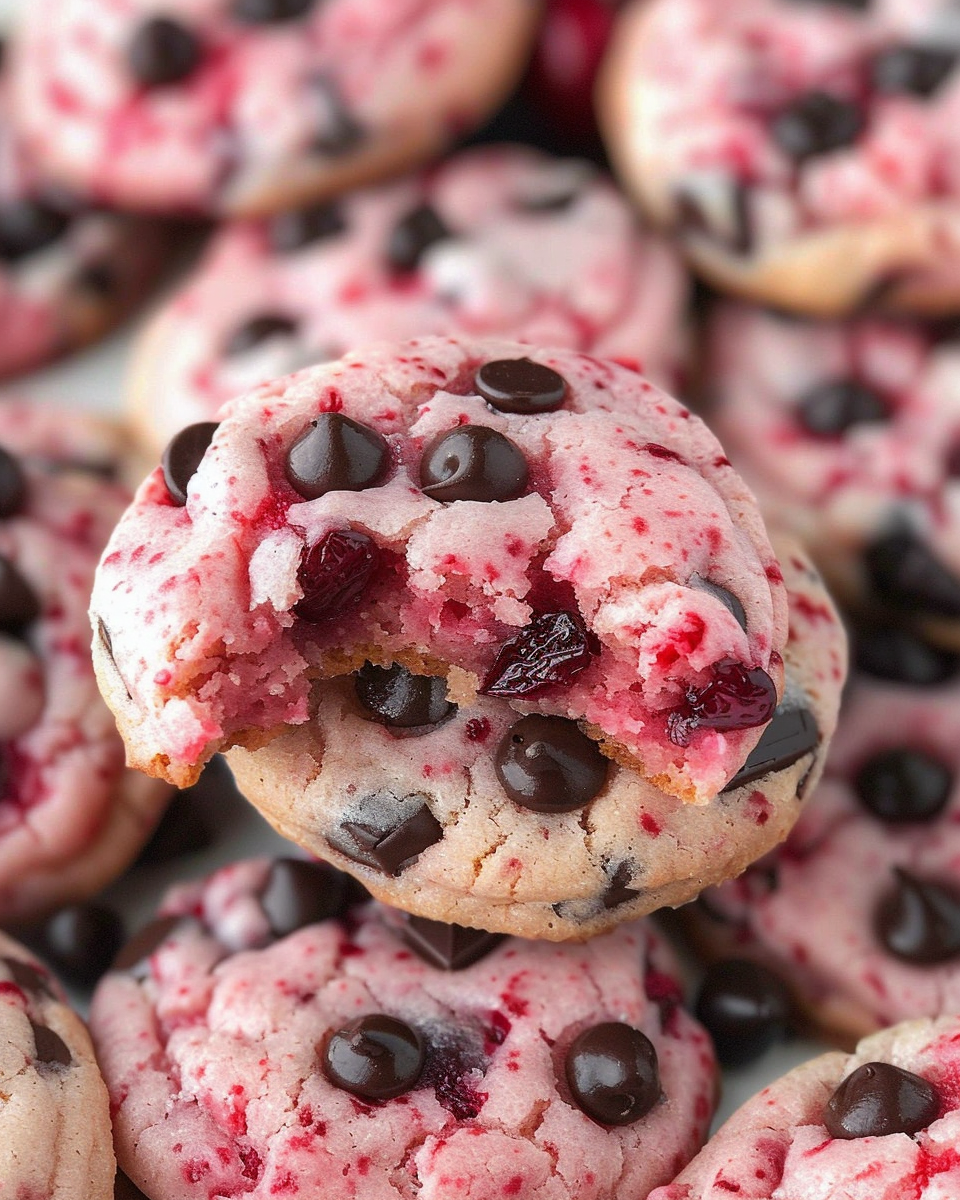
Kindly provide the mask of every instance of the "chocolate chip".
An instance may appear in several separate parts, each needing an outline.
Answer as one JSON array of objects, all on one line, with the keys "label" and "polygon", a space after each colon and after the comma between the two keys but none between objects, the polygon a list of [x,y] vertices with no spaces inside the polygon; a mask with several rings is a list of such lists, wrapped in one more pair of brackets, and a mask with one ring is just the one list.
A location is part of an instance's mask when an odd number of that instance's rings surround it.
[{"label": "chocolate chip", "polygon": [[192,794],[193,789],[187,789],[174,796],[153,834],[136,861],[136,866],[153,866],[169,862],[206,849],[214,844],[215,838],[210,824],[198,810],[197,804]]},{"label": "chocolate chip", "polygon": [[881,537],[864,551],[864,563],[870,585],[878,598],[888,605],[927,616],[960,617],[960,579],[945,567],[922,540],[912,531],[896,531]]},{"label": "chocolate chip", "polygon": [[69,215],[36,199],[9,199],[0,205],[0,259],[9,262],[16,262],[49,246],[61,238],[72,222]]},{"label": "chocolate chip", "polygon": [[111,971],[131,973],[135,978],[145,978],[149,973],[149,959],[185,922],[184,918],[172,916],[155,919],[137,933],[123,948],[111,965]]},{"label": "chocolate chip", "polygon": [[347,222],[339,202],[328,202],[307,208],[279,213],[271,218],[268,228],[268,239],[271,249],[278,254],[290,254],[316,242],[339,236],[347,230]]},{"label": "chocolate chip", "polygon": [[878,679],[922,687],[931,687],[950,681],[960,673],[960,654],[933,646],[912,631],[894,626],[876,626],[857,630],[853,639],[854,658],[857,669]]},{"label": "chocolate chip", "polygon": [[34,1023],[31,1019],[30,1024],[33,1032],[35,1045],[35,1061],[42,1066],[57,1067],[68,1067],[72,1065],[73,1061],[72,1055],[68,1047],[61,1037],[49,1027]]},{"label": "chocolate chip", "polygon": [[722,603],[734,617],[737,622],[743,630],[747,632],[747,620],[745,610],[739,598],[722,586],[695,573],[689,580],[689,586],[709,593]]},{"label": "chocolate chip", "polygon": [[781,979],[762,965],[741,958],[717,962],[709,969],[701,987],[696,1004],[696,1016],[712,1036],[719,1062],[726,1067],[738,1067],[754,1061],[785,1036],[790,1023],[791,1007],[789,992]]},{"label": "chocolate chip", "polygon": [[647,1114],[662,1097],[656,1050],[650,1040],[639,1030],[624,1023],[606,1022],[585,1030],[574,1041],[567,1052],[565,1070],[568,1085],[578,1106],[593,1120],[601,1124],[618,1126],[632,1124]]},{"label": "chocolate chip", "polygon": [[567,384],[563,377],[551,368],[526,358],[507,360],[496,360],[482,365],[475,374],[475,389],[491,407],[501,412],[527,415],[555,411],[563,405],[567,391]]},{"label": "chocolate chip", "polygon": [[454,971],[463,969],[482,959],[504,940],[504,935],[442,922],[416,916],[406,916],[402,932],[404,940],[422,959],[441,970]]},{"label": "chocolate chip", "polygon": [[41,603],[36,593],[12,562],[4,555],[0,554],[0,631],[16,635],[22,633],[26,627],[41,615]]},{"label": "chocolate chip", "polygon": [[40,932],[38,950],[68,982],[84,987],[92,987],[107,970],[123,946],[125,939],[124,922],[114,911],[96,903],[74,904],[62,909],[47,921]]},{"label": "chocolate chip", "polygon": [[462,500],[484,502],[505,501],[517,498],[525,491],[528,480],[528,468],[523,452],[508,438],[489,427],[477,425],[463,425],[432,440],[424,449],[420,467],[420,484],[424,493],[434,499],[443,502]]},{"label": "chocolate chip", "polygon": [[629,882],[634,872],[629,863],[621,862],[611,876],[601,899],[605,910],[609,910],[631,901],[641,895],[641,890],[630,886]]},{"label": "chocolate chip", "polygon": [[913,1135],[928,1127],[940,1115],[941,1099],[936,1088],[922,1077],[884,1062],[871,1062],[860,1067],[842,1081],[824,1108],[822,1120],[831,1136],[837,1139],[853,1139],[901,1134]]},{"label": "chocolate chip", "polygon": [[282,938],[306,926],[343,915],[348,908],[346,878],[343,874],[324,864],[294,859],[278,859],[273,863],[268,879],[260,896],[260,902],[275,937]]},{"label": "chocolate chip", "polygon": [[26,477],[17,457],[0,446],[0,519],[5,519],[16,515],[21,512],[26,501],[27,489]]},{"label": "chocolate chip", "polygon": [[312,150],[331,157],[339,157],[349,154],[363,142],[366,135],[363,127],[348,110],[335,80],[328,76],[316,76],[312,82],[312,89],[319,110],[316,130],[312,142]]},{"label": "chocolate chip", "polygon": [[164,479],[169,495],[176,506],[185,506],[188,488],[202,461],[218,427],[217,422],[201,422],[186,427],[176,434],[164,450],[161,461]]},{"label": "chocolate chip", "polygon": [[863,129],[863,117],[857,105],[831,94],[819,91],[811,91],[799,97],[773,120],[771,131],[773,139],[784,153],[798,162],[831,152],[854,143]]},{"label": "chocolate chip", "polygon": [[316,0],[233,0],[231,14],[236,20],[250,24],[264,24],[279,23],[296,20],[304,16],[315,6]]},{"label": "chocolate chip", "polygon": [[127,60],[130,71],[139,84],[145,87],[159,87],[179,82],[190,76],[199,65],[202,55],[201,43],[195,34],[181,24],[167,17],[154,17],[141,24],[134,34],[127,48]]},{"label": "chocolate chip", "polygon": [[88,293],[93,297],[104,302],[113,298],[118,292],[120,285],[120,281],[117,270],[111,263],[102,261],[89,263],[82,267],[75,277],[74,283],[77,288]]},{"label": "chocolate chip", "polygon": [[765,729],[760,740],[748,756],[744,764],[721,791],[725,793],[754,782],[774,772],[786,769],[807,754],[817,749],[821,738],[815,719],[808,709],[780,706],[775,711],[772,719]]},{"label": "chocolate chip", "polygon": [[361,705],[388,727],[407,729],[423,728],[424,734],[457,711],[457,707],[448,701],[446,680],[441,677],[416,675],[397,663],[386,669],[367,662],[354,676],[356,693]]},{"label": "chocolate chip", "polygon": [[889,408],[878,394],[863,384],[853,379],[833,379],[814,386],[803,395],[797,405],[797,419],[806,432],[817,438],[833,438],[841,436],[856,425],[884,422],[890,419]]},{"label": "chocolate chip", "polygon": [[13,983],[28,995],[39,997],[54,998],[55,994],[46,976],[30,964],[19,959],[8,957],[0,957],[0,963],[7,969]]},{"label": "chocolate chip", "polygon": [[336,490],[358,491],[377,486],[382,480],[390,465],[390,450],[384,438],[373,429],[336,413],[328,412],[320,415],[292,445],[287,455],[286,475],[294,490],[305,499],[312,500]]},{"label": "chocolate chip", "polygon": [[705,235],[724,246],[728,252],[740,256],[749,254],[753,248],[754,236],[750,218],[748,189],[743,183],[725,178],[695,189],[689,185],[679,189],[675,195],[675,229],[679,237]]},{"label": "chocolate chip", "polygon": [[239,356],[273,338],[294,336],[299,328],[299,322],[292,317],[279,313],[264,313],[248,320],[238,327],[230,336],[224,346],[224,354],[230,357]]},{"label": "chocolate chip", "polygon": [[443,828],[425,803],[391,827],[384,828],[360,822],[344,821],[340,827],[353,843],[352,847],[336,846],[357,862],[377,868],[390,876],[398,876],[427,849],[443,838]]},{"label": "chocolate chip", "polygon": [[881,819],[891,823],[929,822],[942,812],[948,801],[953,782],[952,771],[942,761],[920,750],[899,747],[875,755],[866,761],[855,775],[854,786],[857,796],[870,812]]},{"label": "chocolate chip", "polygon": [[109,659],[124,689],[128,700],[133,698],[120,673],[114,654],[111,635],[102,618],[96,617],[96,635]]},{"label": "chocolate chip", "polygon": [[537,812],[556,813],[571,811],[583,807],[594,799],[606,782],[609,762],[600,751],[597,743],[585,735],[574,721],[558,717],[532,714],[518,720],[506,733],[497,749],[495,763],[497,776],[505,792],[515,803]]},{"label": "chocolate chip", "polygon": [[418,1031],[401,1020],[382,1014],[370,1014],[354,1021],[330,1036],[321,1059],[324,1074],[333,1085],[363,1099],[374,1100],[392,1099],[416,1087],[425,1062],[425,1045]]},{"label": "chocolate chip", "polygon": [[586,626],[578,611],[562,611],[537,614],[530,623],[502,645],[479,690],[483,694],[505,699],[528,698],[553,685],[567,685],[590,664],[600,650],[599,642]]},{"label": "chocolate chip", "polygon": [[554,214],[568,211],[579,198],[581,194],[580,189],[572,188],[534,195],[518,197],[513,204],[517,212],[539,214]]},{"label": "chocolate chip", "polygon": [[955,49],[930,45],[900,45],[890,47],[880,52],[873,61],[871,72],[873,85],[879,92],[894,93],[905,93],[926,99],[932,96],[952,73],[957,63],[958,55]]},{"label": "chocolate chip", "polygon": [[425,252],[434,244],[454,236],[433,208],[424,203],[407,213],[393,228],[386,249],[386,258],[390,267],[396,272],[410,272],[418,267]]},{"label": "chocolate chip", "polygon": [[960,957],[960,892],[952,885],[918,877],[897,867],[894,871],[896,878],[895,886],[881,897],[874,914],[874,926],[877,937],[890,953],[901,960],[918,965],[933,965]]},{"label": "chocolate chip", "polygon": [[331,531],[304,552],[298,571],[298,580],[304,595],[295,605],[293,611],[299,619],[313,623],[320,623],[339,615],[361,596],[376,574],[381,560],[380,548],[365,534],[348,529]]}]

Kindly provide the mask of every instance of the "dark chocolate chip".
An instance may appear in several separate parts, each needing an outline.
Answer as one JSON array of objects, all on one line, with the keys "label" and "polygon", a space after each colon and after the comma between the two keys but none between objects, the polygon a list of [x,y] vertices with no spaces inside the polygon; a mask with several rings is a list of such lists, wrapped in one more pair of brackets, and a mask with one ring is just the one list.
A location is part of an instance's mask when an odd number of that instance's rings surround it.
[{"label": "dark chocolate chip", "polygon": [[555,411],[563,405],[567,391],[567,384],[563,377],[551,368],[526,358],[491,361],[482,365],[475,374],[475,389],[491,407],[501,412],[527,415]]},{"label": "dark chocolate chip", "polygon": [[426,1054],[424,1042],[418,1031],[401,1020],[382,1014],[370,1014],[354,1021],[330,1036],[321,1058],[324,1074],[333,1085],[365,1100],[382,1100],[394,1098],[414,1089],[423,1069]]},{"label": "dark chocolate chip", "polygon": [[260,896],[260,902],[275,937],[282,938],[306,926],[343,915],[348,908],[346,876],[325,864],[295,859],[278,859],[273,863],[267,882]]},{"label": "dark chocolate chip", "polygon": [[93,297],[101,301],[108,301],[116,295],[120,286],[120,279],[116,267],[110,263],[102,261],[89,263],[82,267],[75,278],[75,286],[79,289],[88,293]]},{"label": "dark chocolate chip", "polygon": [[348,529],[330,531],[312,546],[305,549],[298,572],[298,581],[304,594],[292,609],[299,619],[313,623],[319,623],[340,615],[362,594],[375,576],[381,560],[380,551],[375,542],[365,534]]},{"label": "dark chocolate chip", "polygon": [[16,262],[49,246],[61,238],[71,223],[69,215],[38,200],[25,198],[8,200],[0,205],[0,259],[9,262]]},{"label": "dark chocolate chip", "polygon": [[948,481],[960,479],[960,442],[956,442],[947,452],[944,462],[944,468]]},{"label": "dark chocolate chip", "polygon": [[905,747],[899,747],[874,755],[861,766],[854,779],[854,787],[858,797],[868,810],[881,819],[891,823],[923,822],[932,820],[942,812],[948,801],[953,781],[952,771],[944,762],[925,752]]},{"label": "dark chocolate chip", "polygon": [[890,412],[887,405],[877,393],[854,379],[833,379],[814,386],[803,395],[797,404],[797,419],[806,432],[817,438],[833,438],[841,436],[854,426],[889,420]]},{"label": "dark chocolate chip", "polygon": [[40,598],[19,571],[5,555],[0,554],[0,631],[16,635],[22,633],[24,629],[41,614]]},{"label": "dark chocolate chip", "polygon": [[102,618],[97,617],[96,624],[96,633],[116,673],[118,678],[123,686],[128,700],[133,698],[130,691],[122,677],[118,668],[114,654],[111,635]]},{"label": "dark chocolate chip", "polygon": [[880,52],[873,61],[871,72],[873,85],[879,92],[894,93],[904,93],[924,98],[930,98],[953,72],[959,57],[955,49],[931,45],[899,45],[890,47]]},{"label": "dark chocolate chip", "polygon": [[532,714],[518,720],[506,733],[498,746],[495,763],[497,776],[507,795],[517,804],[541,813],[560,813],[582,808],[596,797],[606,782],[609,760],[602,755],[596,742],[586,736],[575,722],[564,718]]},{"label": "dark chocolate chip", "polygon": [[773,139],[784,153],[798,162],[834,151],[853,144],[863,129],[863,116],[858,106],[837,96],[822,91],[811,91],[799,97],[773,120],[771,131]]},{"label": "dark chocolate chip", "polygon": [[26,500],[27,490],[27,482],[18,458],[0,446],[0,520],[17,515],[22,509]]},{"label": "dark chocolate chip", "polygon": [[538,214],[550,214],[568,211],[579,198],[581,194],[579,189],[572,188],[534,195],[518,197],[514,203],[515,211]]},{"label": "dark chocolate chip", "polygon": [[817,749],[820,741],[819,731],[815,719],[807,708],[776,708],[772,719],[765,729],[760,740],[748,756],[744,764],[722,790],[725,793],[754,782],[773,772],[786,769],[807,754]]},{"label": "dark chocolate chip", "polygon": [[754,238],[750,217],[747,186],[738,181],[730,180],[720,185],[720,192],[714,196],[682,187],[675,195],[675,226],[678,236],[707,236],[725,247],[729,253],[742,256],[749,254],[753,248]]},{"label": "dark chocolate chip", "polygon": [[454,236],[433,208],[424,203],[407,213],[392,229],[386,249],[386,258],[389,265],[394,271],[409,272],[417,269],[424,254],[430,246]]},{"label": "dark chocolate chip", "polygon": [[883,536],[867,548],[864,554],[864,562],[869,582],[877,598],[890,606],[926,616],[960,618],[960,579],[945,567],[922,540],[912,531],[898,531]]},{"label": "dark chocolate chip", "polygon": [[744,608],[738,597],[722,586],[695,573],[689,580],[689,586],[709,593],[722,603],[734,617],[737,622],[743,630],[747,631],[747,620]]},{"label": "dark chocolate chip", "polygon": [[191,788],[174,795],[152,836],[137,859],[137,866],[153,866],[169,862],[206,849],[214,844],[215,838],[211,824],[204,818],[191,794]]},{"label": "dark chocolate chip", "polygon": [[233,0],[231,15],[238,21],[250,24],[265,24],[280,23],[300,19],[314,7],[316,0]]},{"label": "dark chocolate chip", "polygon": [[280,313],[264,313],[248,320],[238,327],[230,336],[224,346],[225,355],[232,357],[241,355],[273,338],[282,337],[290,337],[296,334],[299,327],[299,321],[288,315]]},{"label": "dark chocolate chip", "polygon": [[111,971],[128,972],[138,978],[144,978],[149,972],[149,960],[156,950],[166,942],[176,930],[186,922],[183,917],[169,916],[154,920],[137,933],[122,949],[111,965]]},{"label": "dark chocolate chip", "polygon": [[172,438],[163,453],[161,462],[165,483],[170,496],[176,506],[184,506],[187,501],[187,493],[190,482],[196,473],[218,427],[217,422],[201,422],[186,427]]},{"label": "dark chocolate chip", "polygon": [[901,1134],[913,1135],[928,1127],[940,1115],[941,1099],[936,1088],[922,1077],[884,1062],[872,1062],[859,1067],[840,1084],[824,1108],[822,1120],[831,1136],[837,1139],[853,1139]]},{"label": "dark chocolate chip", "polygon": [[403,928],[404,941],[423,959],[440,970],[455,971],[463,969],[482,959],[504,940],[504,935],[442,922],[416,916],[406,916]]},{"label": "dark chocolate chip", "polygon": [[460,500],[486,502],[512,500],[523,494],[528,483],[528,467],[523,453],[515,443],[495,430],[482,425],[463,425],[432,440],[424,449],[420,467],[420,485],[425,494],[438,501],[449,502]]},{"label": "dark chocolate chip", "polygon": [[32,965],[22,960],[10,957],[0,957],[0,963],[7,969],[14,984],[27,994],[39,997],[53,998],[55,994],[52,989],[47,977]]},{"label": "dark chocolate chip", "polygon": [[73,1062],[72,1054],[63,1039],[54,1031],[47,1026],[34,1023],[31,1019],[30,1024],[33,1032],[35,1045],[35,1060],[40,1066],[62,1068],[71,1066]]},{"label": "dark chocolate chip", "polygon": [[854,659],[857,669],[879,679],[922,687],[931,687],[950,681],[960,673],[960,654],[932,645],[910,630],[894,626],[876,626],[856,630],[853,640]]},{"label": "dark chocolate chip", "polygon": [[318,76],[313,80],[312,85],[319,110],[316,131],[312,141],[312,149],[321,154],[332,157],[340,157],[349,154],[364,141],[366,136],[364,128],[350,112],[345,103],[335,80],[327,76]]},{"label": "dark chocolate chip", "polygon": [[92,987],[109,968],[124,944],[125,934],[123,921],[114,911],[96,903],[74,904],[62,909],[47,921],[40,932],[38,949],[66,981],[84,987]]},{"label": "dark chocolate chip", "polygon": [[376,867],[388,875],[396,876],[409,866],[427,849],[443,838],[443,828],[424,803],[393,827],[385,829],[358,822],[345,821],[340,826],[353,842],[353,848],[343,850],[357,862]]},{"label": "dark chocolate chip", "polygon": [[339,202],[328,202],[307,208],[279,213],[270,219],[268,230],[268,238],[271,249],[280,254],[290,254],[316,242],[339,236],[347,230],[347,222]]},{"label": "dark chocolate chip", "polygon": [[390,465],[390,450],[384,438],[373,429],[336,413],[328,412],[320,415],[292,445],[287,455],[286,475],[294,490],[305,499],[312,500],[336,490],[358,491],[377,486],[382,480]]},{"label": "dark chocolate chip", "polygon": [[653,1043],[640,1030],[620,1022],[606,1022],[585,1030],[574,1040],[566,1055],[565,1072],[568,1085],[578,1106],[593,1120],[601,1124],[619,1126],[634,1123],[647,1114],[662,1097],[657,1056]]},{"label": "dark chocolate chip", "polygon": [[894,886],[881,897],[874,914],[874,929],[879,940],[893,956],[912,964],[927,965],[942,963],[960,957],[960,892],[951,884],[918,877],[897,867],[894,872],[896,879]]},{"label": "dark chocolate chip", "polygon": [[781,979],[762,965],[747,960],[731,959],[716,963],[709,969],[701,987],[696,1004],[696,1016],[712,1036],[719,1062],[726,1067],[739,1067],[754,1061],[785,1036],[790,1025],[791,1007],[789,992]]},{"label": "dark chocolate chip", "polygon": [[385,668],[367,662],[354,676],[356,694],[361,704],[386,726],[407,729],[423,728],[423,733],[449,718],[456,710],[456,706],[447,700],[447,686],[444,677],[415,675],[400,664]]},{"label": "dark chocolate chip", "polygon": [[641,894],[641,890],[630,886],[629,882],[633,874],[633,870],[628,862],[621,862],[612,875],[602,896],[602,902],[605,910],[613,909],[636,898]]},{"label": "dark chocolate chip", "polygon": [[199,65],[202,57],[202,46],[196,35],[183,25],[169,18],[160,16],[149,19],[139,26],[128,45],[127,56],[130,71],[139,84],[145,87],[156,87],[177,83],[189,77]]}]

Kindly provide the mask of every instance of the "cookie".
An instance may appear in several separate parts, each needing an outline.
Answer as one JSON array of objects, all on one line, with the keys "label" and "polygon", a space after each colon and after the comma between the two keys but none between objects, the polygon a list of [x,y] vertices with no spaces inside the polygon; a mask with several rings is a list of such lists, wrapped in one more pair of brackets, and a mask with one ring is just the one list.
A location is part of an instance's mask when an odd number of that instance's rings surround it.
[{"label": "cookie", "polygon": [[0,1196],[5,1200],[40,1197],[50,1200],[113,1200],[115,1169],[108,1098],[86,1029],[69,1007],[57,982],[22,946],[0,932],[0,1176]]},{"label": "cookie", "polygon": [[672,387],[679,377],[684,348],[682,326],[686,285],[678,257],[663,241],[640,230],[629,207],[610,182],[585,161],[556,159],[516,145],[467,150],[424,174],[299,211],[230,225],[215,237],[197,273],[159,313],[143,335],[130,380],[135,421],[158,449],[185,425],[214,418],[220,405],[264,381],[375,341],[456,332],[573,348],[635,365],[661,386]]},{"label": "cookie", "polygon": [[16,108],[29,148],[50,176],[82,193],[127,210],[249,216],[320,200],[424,161],[493,112],[519,76],[530,47],[540,7],[536,0],[325,0],[167,0],[159,9],[153,0],[124,0],[121,4],[83,0],[41,0],[28,6],[14,64]]},{"label": "cookie", "polygon": [[896,312],[954,312],[960,300],[960,175],[955,168],[960,148],[960,73],[955,69],[960,49],[955,10],[948,0],[820,0],[747,0],[734,4],[719,0],[633,0],[617,26],[600,85],[601,121],[611,156],[625,183],[659,226],[673,230],[695,268],[720,289],[776,306],[825,317],[850,314],[868,304]]},{"label": "cookie", "polygon": [[0,680],[0,758],[3,784],[0,793],[0,918],[21,919],[96,891],[124,868],[150,834],[171,789],[125,768],[123,745],[109,710],[99,697],[90,657],[87,609],[97,560],[130,494],[104,475],[117,470],[125,446],[116,428],[104,421],[39,405],[5,401],[0,407]]},{"label": "cookie", "polygon": [[121,1167],[152,1200],[205,1200],[210,1195],[365,1197],[469,1195],[475,1200],[534,1195],[549,1200],[643,1197],[687,1162],[704,1140],[715,1098],[715,1067],[708,1037],[682,1009],[673,960],[650,927],[636,922],[581,947],[503,940],[468,930],[409,921],[373,902],[350,907],[349,883],[329,868],[296,860],[241,862],[170,893],[160,915],[123,953],[92,999],[91,1029],[113,1103],[116,1147]]},{"label": "cookie", "polygon": [[956,1149],[960,1126],[960,1094],[957,1087],[957,1047],[960,1040],[960,1019],[956,1016],[907,1022],[862,1040],[852,1055],[830,1052],[797,1067],[744,1103],[673,1183],[653,1191],[648,1200],[724,1200],[732,1193],[749,1200],[900,1200],[907,1197],[932,1200],[960,1195],[960,1162]]},{"label": "cookie", "polygon": [[713,311],[703,370],[713,403],[709,419],[735,464],[756,491],[766,518],[793,530],[806,542],[837,594],[855,609],[881,609],[920,623],[929,635],[960,647],[960,454],[960,326],[948,322],[930,327],[866,319],[844,324],[802,322],[727,303]]},{"label": "cookie", "polygon": [[810,1025],[845,1044],[880,1027],[912,1017],[945,1015],[960,1010],[960,872],[956,833],[960,819],[960,659],[899,630],[877,628],[861,635],[860,662],[885,678],[860,672],[849,690],[823,779],[786,843],[735,881],[711,890],[685,912],[698,943],[712,954],[727,952],[760,960],[788,983]]}]

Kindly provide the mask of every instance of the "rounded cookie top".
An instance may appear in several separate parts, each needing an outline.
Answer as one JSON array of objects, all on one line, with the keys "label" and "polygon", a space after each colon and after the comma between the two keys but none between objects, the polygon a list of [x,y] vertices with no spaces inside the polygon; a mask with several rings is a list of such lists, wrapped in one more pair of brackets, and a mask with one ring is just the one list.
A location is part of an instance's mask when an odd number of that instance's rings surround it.
[{"label": "rounded cookie top", "polygon": [[14,65],[18,113],[29,147],[51,176],[99,199],[137,210],[234,214],[275,211],[336,193],[419,162],[478,124],[495,108],[521,72],[540,7],[530,0],[324,0],[168,0],[159,7],[151,0],[92,3],[87,0],[43,0],[28,7]]},{"label": "rounded cookie top", "polygon": [[703,802],[733,777],[761,735],[782,693],[787,606],[782,574],[752,498],[701,421],[632,371],[568,351],[534,351],[516,344],[448,338],[378,346],[259,389],[226,408],[219,428],[195,426],[175,440],[110,540],[94,590],[95,661],[134,762],[175,782],[191,779],[211,752],[311,719],[311,679],[345,674],[369,659],[447,677],[452,701],[466,704],[479,694],[514,700],[542,714],[583,722],[617,756],[675,795]]},{"label": "rounded cookie top", "polygon": [[862,1040],[853,1054],[828,1053],[795,1068],[742,1105],[671,1185],[655,1189],[648,1200],[723,1200],[732,1193],[755,1200],[823,1200],[842,1195],[853,1200],[910,1197],[927,1200],[955,1195],[960,1187],[960,1166],[956,1149],[960,1123],[960,1092],[957,1083],[960,1019],[952,1016],[903,1023]]},{"label": "rounded cookie top", "polygon": [[57,981],[21,946],[0,932],[0,1166],[0,1194],[12,1197],[42,1196],[54,1200],[113,1200],[115,1166],[107,1095],[86,1029],[67,1005]]},{"label": "rounded cookie top", "polygon": [[534,1194],[553,1200],[641,1195],[679,1169],[702,1143],[714,1105],[715,1067],[708,1037],[682,1009],[672,960],[651,929],[636,923],[579,947],[492,938],[477,931],[410,921],[372,902],[351,908],[347,881],[328,867],[303,862],[255,860],[228,866],[207,880],[173,890],[161,909],[161,919],[133,941],[95,993],[90,1024],[113,1102],[120,1167],[155,1200],[183,1200],[239,1191],[256,1198],[288,1193],[442,1198],[455,1177],[475,1200]]},{"label": "rounded cookie top", "polygon": [[374,341],[453,332],[508,336],[517,341],[569,347],[639,366],[653,381],[669,387],[679,377],[685,280],[676,255],[662,240],[640,230],[633,212],[611,183],[586,162],[553,158],[515,145],[468,150],[418,176],[275,217],[232,224],[215,237],[198,272],[158,315],[143,336],[132,380],[132,402],[151,439],[162,444],[186,424],[213,418],[221,403],[264,381]]}]

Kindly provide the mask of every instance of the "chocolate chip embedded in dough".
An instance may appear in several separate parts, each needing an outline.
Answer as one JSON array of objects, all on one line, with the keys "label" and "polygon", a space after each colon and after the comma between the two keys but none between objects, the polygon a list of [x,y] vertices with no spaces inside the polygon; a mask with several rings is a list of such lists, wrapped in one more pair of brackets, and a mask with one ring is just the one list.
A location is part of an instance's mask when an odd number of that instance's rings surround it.
[{"label": "chocolate chip embedded in dough", "polygon": [[938,1117],[942,1105],[939,1092],[932,1084],[918,1075],[884,1062],[872,1062],[861,1066],[841,1082],[823,1110],[823,1122],[832,1137],[845,1140],[901,1134],[913,1135],[928,1127]]}]

